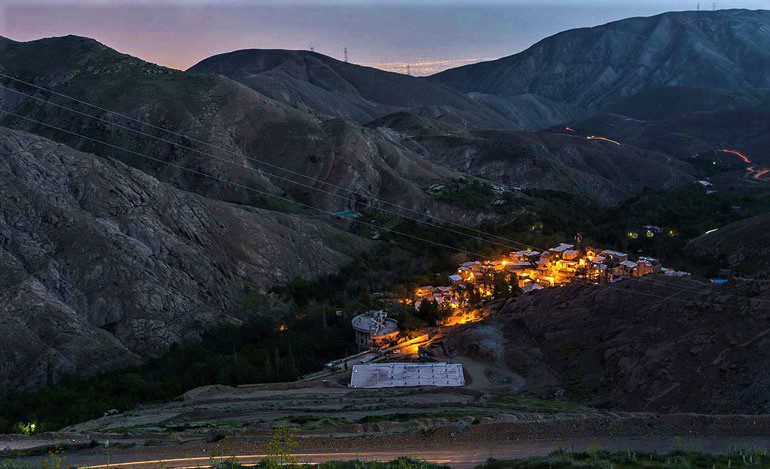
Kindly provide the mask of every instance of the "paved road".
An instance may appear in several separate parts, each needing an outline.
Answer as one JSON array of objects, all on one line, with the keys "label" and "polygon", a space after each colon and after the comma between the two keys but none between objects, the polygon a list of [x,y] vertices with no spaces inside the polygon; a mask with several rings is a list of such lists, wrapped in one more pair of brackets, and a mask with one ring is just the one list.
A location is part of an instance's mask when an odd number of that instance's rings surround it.
[{"label": "paved road", "polygon": [[[680,439],[668,437],[622,438],[604,437],[581,439],[542,441],[517,441],[493,442],[486,446],[464,445],[459,442],[443,445],[410,448],[406,447],[355,452],[301,452],[295,455],[298,462],[317,463],[333,460],[360,460],[364,461],[391,460],[401,456],[407,456],[461,468],[471,468],[491,458],[506,459],[547,455],[556,450],[580,451],[594,449],[669,452],[680,447],[687,450],[710,452],[727,452],[740,448],[757,448],[770,449],[770,437],[684,437]],[[105,449],[83,451],[66,456],[64,463],[89,468],[135,468],[140,469],[161,468],[206,468],[222,459],[207,456],[202,449],[182,445],[171,447],[156,447],[151,449],[133,448],[111,451],[108,467]],[[240,454],[234,458],[243,465],[255,464],[263,458],[265,454]],[[45,458],[26,460],[36,468]]]}]

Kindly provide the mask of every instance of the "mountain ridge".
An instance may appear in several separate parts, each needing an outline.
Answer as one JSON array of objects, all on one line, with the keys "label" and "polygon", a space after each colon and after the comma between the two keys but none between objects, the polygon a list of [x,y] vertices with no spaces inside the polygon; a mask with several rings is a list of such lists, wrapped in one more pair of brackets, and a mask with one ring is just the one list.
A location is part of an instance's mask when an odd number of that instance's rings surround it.
[{"label": "mountain ridge", "polygon": [[763,10],[721,10],[713,12],[671,12],[649,17],[635,17],[588,28],[578,28],[559,33],[542,40],[522,52],[493,61],[467,65],[435,74],[428,77],[464,93],[480,92],[507,96],[532,93],[587,109],[595,109],[604,104],[647,88],[676,85],[698,86],[739,90],[770,86],[770,53],[760,44],[770,44],[770,12]]}]

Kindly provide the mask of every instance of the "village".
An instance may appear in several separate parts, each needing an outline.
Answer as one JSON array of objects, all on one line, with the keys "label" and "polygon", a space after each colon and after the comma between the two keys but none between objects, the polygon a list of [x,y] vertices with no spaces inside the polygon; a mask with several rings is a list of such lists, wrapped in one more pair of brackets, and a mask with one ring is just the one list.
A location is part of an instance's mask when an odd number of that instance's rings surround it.
[{"label": "village", "polygon": [[[658,259],[643,256],[631,261],[628,254],[614,250],[580,246],[578,236],[577,245],[564,243],[543,251],[528,249],[511,252],[497,260],[469,261],[461,263],[455,272],[449,275],[445,285],[427,285],[416,288],[411,298],[400,298],[400,302],[422,312],[430,308],[441,310],[443,314],[435,327],[444,328],[479,321],[490,314],[490,309],[482,307],[486,303],[519,294],[528,294],[542,289],[560,287],[572,284],[588,284],[605,285],[614,283],[626,278],[658,274],[680,277],[689,277],[690,273],[664,268]],[[351,324],[356,332],[356,343],[360,351],[375,350],[391,350],[406,339],[399,336],[399,326],[396,320],[389,317],[385,311],[370,311],[354,317]]]}]

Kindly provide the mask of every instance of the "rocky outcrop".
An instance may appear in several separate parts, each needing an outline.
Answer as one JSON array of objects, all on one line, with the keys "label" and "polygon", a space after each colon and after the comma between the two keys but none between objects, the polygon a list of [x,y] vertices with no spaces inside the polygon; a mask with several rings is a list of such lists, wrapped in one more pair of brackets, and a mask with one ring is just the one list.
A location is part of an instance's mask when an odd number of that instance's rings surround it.
[{"label": "rocky outcrop", "polygon": [[115,160],[82,153],[31,134],[0,128],[0,255],[0,390],[21,389],[54,380],[67,373],[88,375],[133,365],[164,352],[168,347],[218,322],[239,322],[254,312],[240,307],[246,287],[265,288],[300,276],[309,278],[334,272],[363,246],[356,239],[319,221],[300,216],[236,206],[184,192]]}]

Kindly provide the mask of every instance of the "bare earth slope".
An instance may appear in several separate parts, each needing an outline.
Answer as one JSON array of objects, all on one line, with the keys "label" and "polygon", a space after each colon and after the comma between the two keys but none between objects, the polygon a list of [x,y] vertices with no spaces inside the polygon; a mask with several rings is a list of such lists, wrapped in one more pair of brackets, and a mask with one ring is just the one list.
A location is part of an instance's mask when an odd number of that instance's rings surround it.
[{"label": "bare earth slope", "polygon": [[[33,101],[6,90],[0,91],[0,106],[14,112],[145,154],[272,193],[286,192],[299,201],[327,209],[340,210],[351,208],[351,191],[363,194],[364,198],[381,198],[396,203],[422,207],[429,203],[420,187],[426,181],[450,177],[449,172],[422,159],[366,128],[336,119],[321,119],[308,112],[269,98],[243,85],[222,76],[186,73],[158,66],[118,52],[87,38],[68,36],[28,42],[17,42],[0,38],[0,69],[4,73],[174,131],[234,152],[221,151],[72,102],[6,79],[1,82],[21,90],[114,121],[213,155],[206,156],[148,138],[48,105]],[[78,149],[115,157],[181,188],[228,201],[269,206],[262,196],[188,173],[70,135],[3,115],[0,123],[49,137]],[[240,153],[342,187],[335,188],[281,171],[238,156]],[[333,193],[325,194],[275,178],[270,180],[254,169],[270,171]]]},{"label": "bare earth slope", "polygon": [[451,69],[435,75],[430,78],[464,93],[475,92],[506,96],[513,96],[531,93],[586,109],[596,109],[605,104],[646,89],[668,86],[689,86],[743,91],[770,87],[770,12],[763,10],[721,10],[694,12],[673,12],[645,18],[631,18],[595,27],[570,30],[549,37],[518,54],[492,61]]},{"label": "bare earth slope", "polygon": [[222,321],[237,322],[249,314],[241,308],[245,280],[263,288],[301,276],[310,278],[335,271],[361,247],[352,237],[332,229],[320,222],[263,210],[246,209],[181,191],[112,159],[81,153],[31,134],[0,128],[0,255],[0,390],[25,388],[54,380],[63,373],[93,374],[140,362],[145,357],[158,355],[188,335]]},{"label": "bare earth slope", "polygon": [[619,282],[611,287],[577,286],[549,290],[525,296],[510,303],[500,316],[493,317],[451,340],[460,354],[518,373],[525,380],[524,388],[540,393],[563,387],[566,398],[619,410],[721,413],[767,413],[770,409],[770,351],[770,291],[767,284],[759,287],[755,285],[712,287],[693,281],[656,277]]}]

